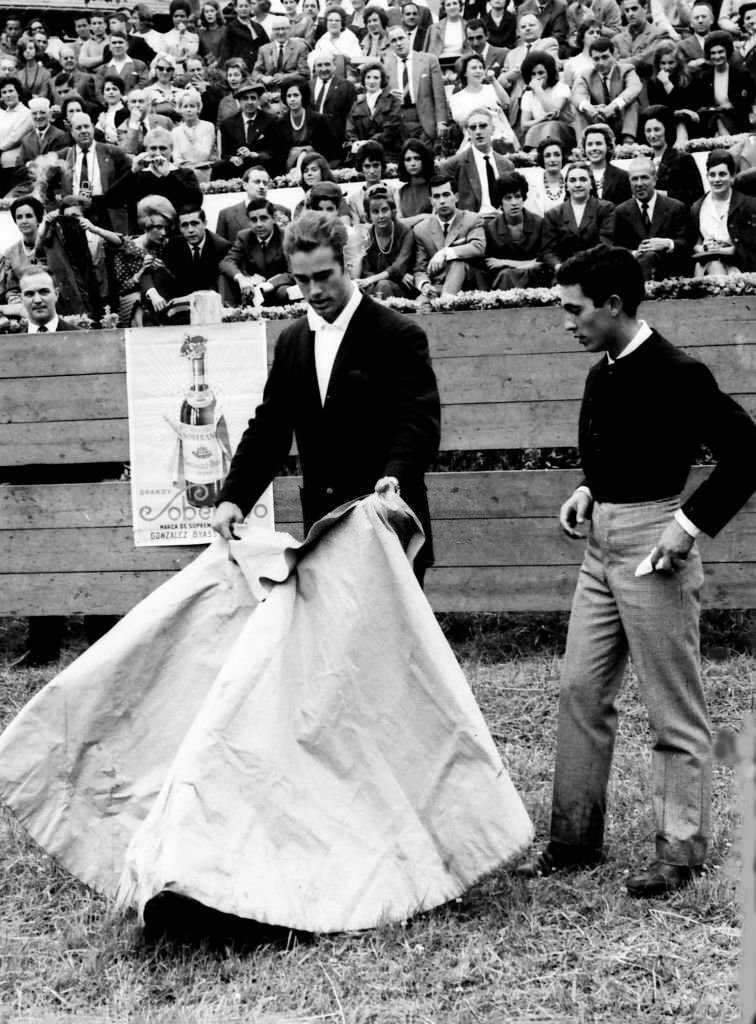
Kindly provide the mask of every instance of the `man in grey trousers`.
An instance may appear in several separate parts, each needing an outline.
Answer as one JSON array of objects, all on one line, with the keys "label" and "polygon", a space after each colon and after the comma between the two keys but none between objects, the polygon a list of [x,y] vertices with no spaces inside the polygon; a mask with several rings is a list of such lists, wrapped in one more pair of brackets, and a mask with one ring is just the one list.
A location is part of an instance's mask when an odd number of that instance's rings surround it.
[{"label": "man in grey trousers", "polygon": [[[517,869],[522,878],[595,865],[602,859],[607,787],[617,727],[615,702],[629,654],[633,660],[654,741],[652,768],[657,855],[649,866],[628,877],[627,891],[637,898],[664,895],[690,883],[702,869],[710,836],[711,734],[700,672],[699,621],[703,569],[694,538],[702,531],[713,537],[756,491],[756,425],[736,402],[721,392],[708,368],[668,342],[636,315],[645,290],[641,269],[628,250],[600,245],[564,262],[557,273],[566,327],[589,352],[604,353],[588,374],[580,413],[579,448],[585,479],[560,509],[560,523],[567,536],[581,538],[580,526],[590,519],[586,550],[573,600],[561,686],[550,840],[543,851]],[[718,465],[682,505],[679,498],[701,443],[712,449]]]}]

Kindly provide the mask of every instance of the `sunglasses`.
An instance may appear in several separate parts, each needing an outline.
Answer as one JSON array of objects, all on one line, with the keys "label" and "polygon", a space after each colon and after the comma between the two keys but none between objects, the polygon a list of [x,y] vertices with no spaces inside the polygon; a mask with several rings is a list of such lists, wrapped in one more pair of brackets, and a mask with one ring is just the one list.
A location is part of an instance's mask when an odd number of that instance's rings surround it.
[{"label": "sunglasses", "polygon": [[171,67],[167,66],[156,66],[156,70],[164,72],[173,73],[175,69]]}]

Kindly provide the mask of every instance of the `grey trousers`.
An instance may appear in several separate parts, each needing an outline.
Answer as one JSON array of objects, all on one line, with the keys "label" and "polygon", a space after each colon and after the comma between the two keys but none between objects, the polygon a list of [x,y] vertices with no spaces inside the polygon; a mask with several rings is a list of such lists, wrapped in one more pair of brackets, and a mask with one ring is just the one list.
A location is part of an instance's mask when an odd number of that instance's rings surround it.
[{"label": "grey trousers", "polygon": [[573,602],[561,684],[556,762],[552,806],[551,838],[565,856],[581,859],[599,856],[603,845],[607,787],[617,728],[616,698],[629,654],[633,659],[653,738],[652,770],[657,859],[677,865],[702,864],[710,832],[711,734],[700,672],[699,641],[700,592],[704,575],[696,546],[691,551],[683,570],[676,574],[653,573],[636,579],[635,567],[651,550],[679,504],[676,498],[635,504],[594,503],[591,528]]}]

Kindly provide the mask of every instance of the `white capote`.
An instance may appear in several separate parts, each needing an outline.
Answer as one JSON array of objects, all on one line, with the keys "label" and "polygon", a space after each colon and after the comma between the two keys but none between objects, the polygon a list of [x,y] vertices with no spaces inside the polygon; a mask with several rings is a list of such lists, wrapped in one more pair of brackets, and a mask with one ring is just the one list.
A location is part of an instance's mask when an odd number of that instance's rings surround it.
[{"label": "white capote", "polygon": [[289,535],[246,527],[240,541],[216,540],[204,553],[132,610],[114,629],[56,677],[24,708],[0,738],[0,795],[41,846],[87,885],[141,911],[152,897],[169,890],[241,918],[314,932],[360,929],[406,918],[457,897],[483,875],[522,852],[531,842],[533,826],[504,768],[469,687],[412,572],[410,561],[422,541],[422,531],[406,504],[372,495],[321,519],[303,545]]}]

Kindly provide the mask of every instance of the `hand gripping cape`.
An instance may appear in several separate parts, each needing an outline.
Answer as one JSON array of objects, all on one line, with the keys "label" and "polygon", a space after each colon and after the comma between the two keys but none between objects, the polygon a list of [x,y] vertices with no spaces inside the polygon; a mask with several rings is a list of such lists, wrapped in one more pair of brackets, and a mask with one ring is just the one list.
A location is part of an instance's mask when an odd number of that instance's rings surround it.
[{"label": "hand gripping cape", "polygon": [[251,528],[230,544],[218,538],[205,552],[126,615],[115,628],[40,691],[0,736],[0,795],[39,844],[85,884],[141,911],[159,893],[174,892],[220,911],[256,921],[314,932],[364,929],[432,908],[460,895],[480,877],[520,853],[532,840],[532,827],[457,663],[412,572],[410,561],[422,542],[422,531],[406,505],[371,496],[337,510],[314,526],[303,545],[289,535]]}]

